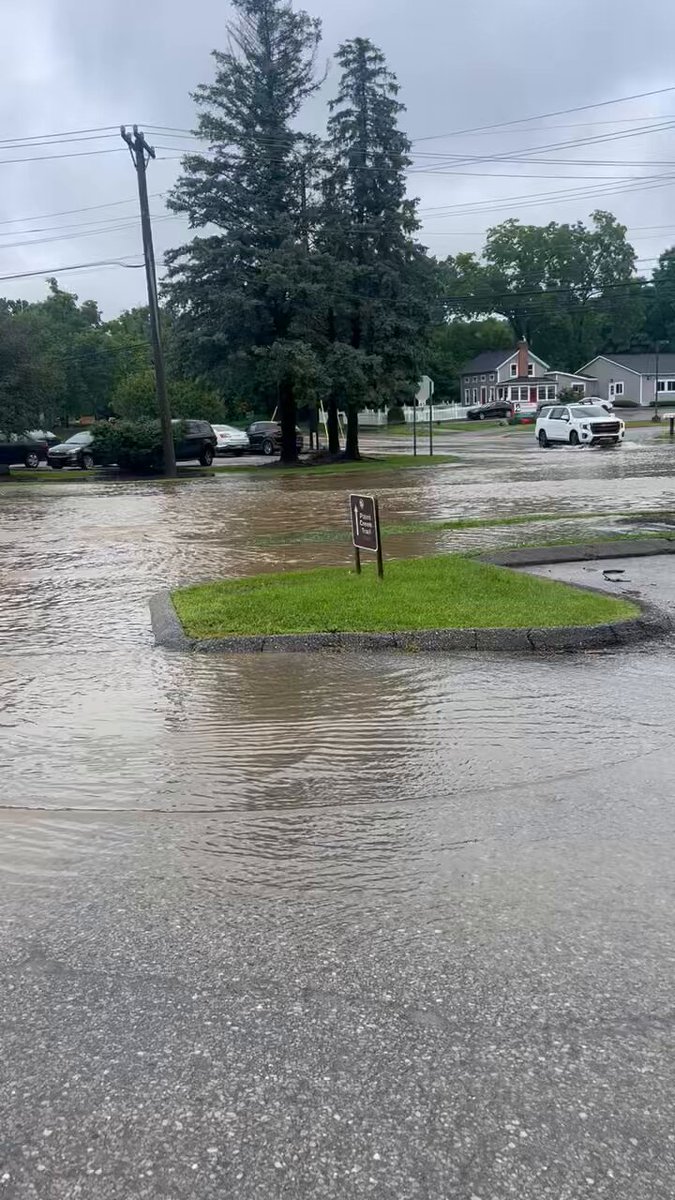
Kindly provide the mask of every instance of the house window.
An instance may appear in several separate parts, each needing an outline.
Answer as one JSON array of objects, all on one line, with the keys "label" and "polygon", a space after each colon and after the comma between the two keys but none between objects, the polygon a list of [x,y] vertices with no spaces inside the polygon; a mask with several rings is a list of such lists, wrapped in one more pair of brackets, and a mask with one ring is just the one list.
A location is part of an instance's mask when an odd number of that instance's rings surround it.
[{"label": "house window", "polygon": [[546,386],[538,386],[538,397],[539,401],[547,399],[547,390]]},{"label": "house window", "polygon": [[609,388],[609,396],[612,397],[616,396],[620,396],[624,394],[624,385],[623,381],[617,381],[619,382],[610,383]]},{"label": "house window", "polygon": [[549,400],[556,400],[556,389],[555,385],[547,385],[547,394],[546,398]]},{"label": "house window", "polygon": [[472,402],[476,404],[477,398],[477,390],[474,386],[474,388],[472,388]]},{"label": "house window", "polygon": [[484,374],[482,374],[480,378],[480,379],[483,384],[486,380],[486,375]]},{"label": "house window", "polygon": [[495,389],[493,385],[489,389],[489,402],[493,402],[495,398]]},{"label": "house window", "polygon": [[666,385],[665,387],[666,380],[657,380],[657,391],[662,392],[666,390]]},{"label": "house window", "polygon": [[469,405],[471,398],[470,391],[467,387],[464,392],[464,401],[465,405]]},{"label": "house window", "polygon": [[528,363],[527,373],[529,377],[535,376],[534,375],[534,364],[532,363]]},{"label": "house window", "polygon": [[510,376],[513,378],[517,376],[517,362],[512,362],[510,365]]},{"label": "house window", "polygon": [[671,392],[675,392],[675,379],[668,379],[667,382],[667,391]]},{"label": "house window", "polygon": [[495,374],[493,373],[489,375],[489,380],[492,382],[494,382],[496,378]]}]

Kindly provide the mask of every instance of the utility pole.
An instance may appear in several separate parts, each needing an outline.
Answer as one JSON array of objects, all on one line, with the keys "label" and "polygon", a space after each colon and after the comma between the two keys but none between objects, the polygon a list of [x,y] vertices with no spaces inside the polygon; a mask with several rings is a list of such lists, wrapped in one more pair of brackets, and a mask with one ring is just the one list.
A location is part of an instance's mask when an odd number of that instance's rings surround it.
[{"label": "utility pole", "polygon": [[168,478],[177,476],[175,451],[161,336],[159,307],[151,222],[150,218],[146,171],[148,159],[155,159],[155,151],[147,142],[143,133],[134,125],[132,135],[122,125],[120,134],[128,146],[137,173],[144,257],[146,274],[151,335],[153,351],[157,398],[162,431],[164,473]]}]

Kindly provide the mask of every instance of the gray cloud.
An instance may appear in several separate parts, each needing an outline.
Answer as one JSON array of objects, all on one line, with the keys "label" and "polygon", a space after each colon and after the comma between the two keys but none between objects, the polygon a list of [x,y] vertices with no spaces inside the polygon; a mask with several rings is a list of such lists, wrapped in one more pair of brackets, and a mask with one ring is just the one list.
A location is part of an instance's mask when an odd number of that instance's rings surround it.
[{"label": "gray cloud", "polygon": [[[536,0],[486,0],[463,7],[440,0],[347,0],[339,5],[317,0],[307,6],[324,20],[323,61],[328,61],[341,39],[359,34],[371,36],[384,50],[401,83],[408,133],[421,140],[409,188],[420,198],[426,244],[438,255],[481,247],[483,229],[511,214],[529,221],[584,219],[594,207],[608,207],[627,223],[645,271],[661,250],[675,240],[670,180],[640,191],[625,191],[624,179],[672,173],[670,166],[651,166],[652,161],[675,162],[673,130],[527,156],[535,162],[457,162],[457,158],[500,156],[559,141],[571,141],[639,128],[638,118],[664,119],[675,112],[675,93],[489,132],[435,139],[435,135],[582,105],[671,85],[675,10],[662,0],[619,6],[612,0],[570,0],[563,6]],[[50,149],[0,146],[0,160],[105,149],[111,153],[45,162],[0,162],[0,274],[51,270],[60,266],[139,254],[133,169],[115,131],[121,121],[190,128],[194,117],[189,91],[211,75],[210,49],[223,45],[228,6],[217,0],[119,0],[90,5],[81,0],[29,0],[21,6],[5,5],[0,61],[0,123],[4,139],[110,125],[110,138]],[[99,300],[108,315],[144,299],[143,272],[115,267],[62,274],[62,285]],[[180,167],[168,148],[151,168],[150,191],[164,194]],[[0,295],[38,297],[46,291],[43,276],[0,284]],[[183,240],[184,226],[174,219],[156,222],[158,253]],[[320,130],[324,116],[323,101],[335,87],[335,69],[307,111],[307,125]],[[534,194],[584,188],[578,198],[530,199]],[[114,202],[126,201],[114,207],[44,219],[44,215]],[[174,135],[154,135],[158,145],[181,146]],[[153,212],[163,216],[163,200],[153,200]]]}]

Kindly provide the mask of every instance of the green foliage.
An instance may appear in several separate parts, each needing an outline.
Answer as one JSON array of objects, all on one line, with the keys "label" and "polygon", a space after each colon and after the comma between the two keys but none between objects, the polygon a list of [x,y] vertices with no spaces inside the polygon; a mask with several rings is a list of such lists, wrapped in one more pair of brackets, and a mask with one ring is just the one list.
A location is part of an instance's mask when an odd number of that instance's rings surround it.
[{"label": "green foliage", "polygon": [[[156,419],[158,410],[154,372],[149,369],[122,378],[111,398],[111,408],[116,415],[130,421],[149,420]],[[218,423],[224,419],[224,407],[221,399],[215,391],[197,380],[169,380],[168,391],[171,412],[173,417],[202,419]]]},{"label": "green foliage", "polygon": [[675,352],[675,247],[671,247],[662,253],[652,279],[652,286],[647,304],[645,349],[652,349],[658,346],[663,351]]},{"label": "green foliage", "polygon": [[405,420],[402,406],[395,405],[389,408],[387,418],[389,424],[401,424]]},{"label": "green foliage", "polygon": [[3,434],[24,432],[41,424],[46,392],[49,381],[41,364],[34,354],[28,329],[14,319],[16,314],[8,302],[0,301],[0,430]]},{"label": "green foliage", "polygon": [[114,423],[99,423],[93,427],[94,444],[102,462],[109,465],[116,464],[121,470],[139,474],[157,472],[163,469],[162,434],[159,420],[146,419],[134,421],[125,420]]},{"label": "green foliage", "polygon": [[489,230],[481,260],[472,254],[461,254],[445,263],[446,311],[467,315],[499,313],[507,319],[515,336],[525,336],[537,354],[560,368],[574,370],[603,349],[630,349],[643,328],[644,303],[639,284],[634,278],[635,252],[626,239],[626,229],[609,212],[597,211],[592,214],[590,227],[578,222],[571,224],[524,225],[512,218]]},{"label": "green foliage", "polygon": [[[298,150],[304,142],[292,125],[304,99],[315,90],[314,61],[321,25],[303,12],[295,12],[285,0],[234,0],[235,19],[228,25],[229,49],[214,52],[216,71],[214,83],[200,86],[194,95],[199,111],[198,132],[211,146],[211,156],[196,154],[184,158],[183,174],[171,196],[170,207],[189,216],[192,227],[215,226],[219,232],[199,237],[170,255],[169,299],[178,337],[190,346],[190,367],[193,372],[217,380],[233,366],[247,363],[260,385],[257,408],[278,406],[282,429],[282,458],[292,462],[297,456],[295,445],[296,398],[293,365],[298,357],[291,353],[280,376],[276,345],[283,341],[302,341],[310,291],[307,236]],[[268,353],[274,356],[268,369],[265,360]]]},{"label": "green foliage", "polygon": [[336,55],[342,71],[337,97],[331,102],[326,159],[316,237],[318,264],[324,280],[324,355],[333,404],[344,404],[348,412],[347,456],[358,457],[358,409],[368,403],[399,403],[413,394],[421,371],[425,331],[433,289],[433,267],[414,237],[418,224],[415,203],[406,196],[406,171],[410,164],[410,142],[397,124],[404,109],[398,99],[398,85],[381,52],[368,39],[358,38],[343,44]]},{"label": "green foliage", "polygon": [[508,322],[490,316],[482,320],[457,320],[447,321],[433,328],[430,335],[425,370],[435,382],[435,403],[455,403],[459,401],[459,374],[466,363],[481,352],[486,350],[511,349],[513,345],[513,334]]}]

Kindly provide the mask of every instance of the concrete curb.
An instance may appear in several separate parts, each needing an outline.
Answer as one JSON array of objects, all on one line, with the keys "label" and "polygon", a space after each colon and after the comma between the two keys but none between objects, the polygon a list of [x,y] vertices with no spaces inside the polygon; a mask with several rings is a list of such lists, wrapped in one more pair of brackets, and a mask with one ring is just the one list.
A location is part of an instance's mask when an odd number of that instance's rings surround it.
[{"label": "concrete curb", "polygon": [[483,555],[477,555],[479,560],[490,564],[515,568],[569,562],[581,562],[602,559],[617,559],[635,557],[646,557],[667,554],[675,554],[675,539],[665,538],[626,539],[621,541],[613,540],[583,544],[555,545],[536,547],[525,547],[492,551]]},{"label": "concrete curb", "polygon": [[453,629],[437,629],[388,633],[317,633],[262,636],[236,636],[214,639],[194,639],[186,635],[176,613],[169,590],[164,590],[150,599],[151,621],[156,643],[171,650],[205,653],[315,652],[320,651],[371,652],[385,650],[401,650],[410,652],[501,651],[516,653],[570,652],[630,645],[666,634],[671,628],[671,620],[652,606],[640,603],[641,615],[621,622],[592,626],[516,629],[509,628]]}]

